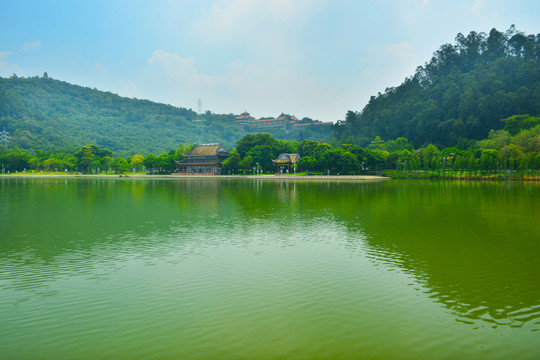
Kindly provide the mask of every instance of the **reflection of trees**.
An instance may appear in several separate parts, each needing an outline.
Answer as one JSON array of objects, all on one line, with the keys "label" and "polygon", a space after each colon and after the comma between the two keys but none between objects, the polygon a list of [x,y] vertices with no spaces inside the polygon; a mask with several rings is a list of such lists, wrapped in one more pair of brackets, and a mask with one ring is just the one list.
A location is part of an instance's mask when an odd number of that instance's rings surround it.
[{"label": "reflection of trees", "polygon": [[[427,290],[428,296],[450,308],[461,321],[482,321],[519,326],[539,318],[540,290],[537,284],[539,245],[535,240],[540,238],[540,217],[535,202],[540,196],[539,185],[426,182],[382,182],[378,183],[314,182],[200,179],[156,180],[121,179],[98,180],[72,179],[12,179],[2,183],[3,194],[0,221],[2,232],[0,266],[24,262],[24,268],[37,285],[64,271],[88,271],[92,266],[108,259],[118,260],[126,253],[142,256],[173,248],[209,246],[208,241],[233,241],[231,234],[242,236],[242,241],[250,241],[254,226],[268,224],[282,236],[302,232],[308,227],[337,221],[351,232],[366,234],[363,244],[343,238],[344,243],[352,251],[367,252],[367,256],[411,275]],[[193,235],[205,231],[213,240]]]},{"label": "reflection of trees", "polygon": [[539,245],[535,239],[540,239],[540,215],[535,208],[534,199],[540,196],[540,187],[519,184],[441,183],[431,182],[391,182],[383,184],[375,193],[371,191],[350,199],[356,206],[356,211],[347,216],[351,225],[357,226],[358,221],[368,236],[366,243],[368,253],[379,261],[413,275],[428,289],[429,296],[452,310],[461,321],[481,320],[495,324],[507,324],[518,327],[540,317],[540,291],[536,279],[540,269],[538,258],[540,252]]}]

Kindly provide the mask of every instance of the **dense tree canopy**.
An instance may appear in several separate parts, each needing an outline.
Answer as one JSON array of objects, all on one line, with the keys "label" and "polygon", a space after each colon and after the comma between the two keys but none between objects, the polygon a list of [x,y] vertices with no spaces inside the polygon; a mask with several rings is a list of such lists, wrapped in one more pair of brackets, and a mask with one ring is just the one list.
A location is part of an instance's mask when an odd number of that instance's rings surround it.
[{"label": "dense tree canopy", "polygon": [[11,145],[23,149],[56,150],[73,151],[86,144],[93,144],[110,149],[120,156],[131,156],[137,153],[159,153],[175,147],[178,142],[193,143],[203,140],[207,142],[221,142],[231,147],[242,135],[242,131],[234,122],[234,114],[220,115],[209,112],[199,115],[191,110],[155,103],[150,101],[124,98],[114,94],[70,84],[44,76],[28,78],[18,77],[0,78],[0,129],[5,127],[10,134]]},{"label": "dense tree canopy", "polygon": [[533,117],[540,115],[540,35],[527,35],[518,31],[512,26],[505,34],[493,29],[488,34],[471,32],[466,36],[462,34],[457,35],[455,44],[446,44],[434,53],[430,61],[417,69],[416,73],[397,87],[387,88],[384,94],[373,96],[361,112],[348,111],[344,120],[337,123],[333,132],[340,142],[350,142],[364,146],[377,136],[387,140],[405,136],[416,147],[431,143],[441,146],[459,146],[464,148],[470,145],[470,139],[480,140],[486,137],[490,130],[502,129],[505,125],[500,120],[515,115],[528,114]]}]

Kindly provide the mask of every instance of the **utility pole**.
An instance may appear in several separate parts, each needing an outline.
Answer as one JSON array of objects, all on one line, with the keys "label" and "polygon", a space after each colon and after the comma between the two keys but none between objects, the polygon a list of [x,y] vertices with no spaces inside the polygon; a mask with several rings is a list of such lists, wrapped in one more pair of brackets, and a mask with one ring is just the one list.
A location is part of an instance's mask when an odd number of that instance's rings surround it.
[{"label": "utility pole", "polygon": [[5,148],[7,149],[7,144],[10,142],[8,138],[9,138],[9,132],[7,132],[5,128],[4,126],[2,132],[0,132],[0,143],[4,143]]}]

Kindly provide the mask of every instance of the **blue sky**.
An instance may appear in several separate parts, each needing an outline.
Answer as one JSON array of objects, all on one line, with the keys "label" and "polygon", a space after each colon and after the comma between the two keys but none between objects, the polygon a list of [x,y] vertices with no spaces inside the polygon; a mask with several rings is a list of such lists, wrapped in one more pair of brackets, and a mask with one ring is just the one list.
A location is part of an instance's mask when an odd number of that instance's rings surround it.
[{"label": "blue sky", "polygon": [[540,33],[540,0],[476,0],[470,1],[400,0],[358,1],[348,0],[210,0],[187,1],[59,0],[0,0],[0,76],[7,77],[14,73],[20,76],[41,76],[46,70],[52,78],[129,97],[144,99],[195,109],[197,99],[202,98],[203,109],[218,113],[240,113],[246,110],[256,117],[278,115],[282,112],[327,121],[343,119],[347,110],[361,110],[372,95],[398,85],[420,65],[424,64],[443,43],[453,43],[457,33],[488,32],[494,27],[504,32],[513,24],[528,35]]}]

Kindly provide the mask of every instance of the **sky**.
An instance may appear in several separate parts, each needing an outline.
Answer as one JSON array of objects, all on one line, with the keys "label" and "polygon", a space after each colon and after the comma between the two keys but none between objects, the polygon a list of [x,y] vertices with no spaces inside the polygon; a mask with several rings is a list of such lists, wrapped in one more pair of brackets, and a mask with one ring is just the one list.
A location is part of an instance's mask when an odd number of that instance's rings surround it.
[{"label": "sky", "polygon": [[197,110],[197,99],[202,99],[202,111],[239,114],[246,110],[255,118],[273,116],[283,113],[324,121],[343,120],[348,110],[360,111],[373,95],[400,84],[420,66],[427,62],[441,45],[454,42],[456,35],[472,31],[489,33],[492,28],[505,32],[512,24],[526,34],[540,34],[540,1],[536,0],[452,0],[370,0],[144,0],[0,0],[0,76],[42,76],[45,71],[52,78],[124,96],[154,101]]}]

